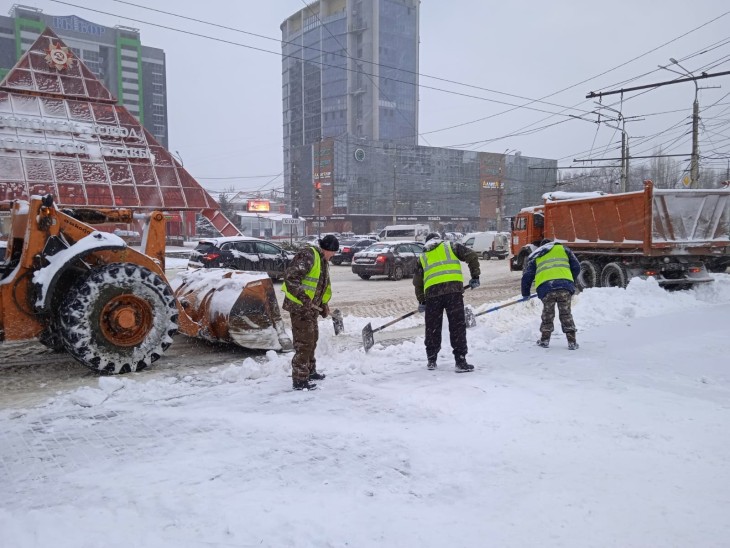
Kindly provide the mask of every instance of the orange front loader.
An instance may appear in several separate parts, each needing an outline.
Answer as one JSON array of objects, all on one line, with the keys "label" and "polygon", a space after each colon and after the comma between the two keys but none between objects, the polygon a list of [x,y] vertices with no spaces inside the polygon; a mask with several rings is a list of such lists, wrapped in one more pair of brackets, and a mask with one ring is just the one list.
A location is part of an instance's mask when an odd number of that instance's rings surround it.
[{"label": "orange front loader", "polygon": [[[50,196],[34,196],[31,200],[0,204],[0,208],[11,209],[11,220],[4,259],[0,261],[0,341],[16,341],[36,338],[49,347],[66,351],[83,364],[99,372],[118,373],[143,369],[159,358],[170,345],[175,331],[213,341],[234,342],[252,348],[288,350],[292,345],[284,330],[272,283],[269,279],[246,279],[237,285],[238,292],[228,302],[228,309],[210,308],[207,304],[225,286],[229,296],[231,283],[222,276],[212,277],[194,287],[184,283],[178,288],[178,299],[164,275],[165,220],[162,212],[153,212],[148,218],[142,244],[144,253],[131,249],[120,237],[96,230],[89,224],[111,222],[132,222],[133,213],[125,209],[92,210],[88,209],[58,210]],[[245,337],[233,337],[231,331],[246,331]]]}]

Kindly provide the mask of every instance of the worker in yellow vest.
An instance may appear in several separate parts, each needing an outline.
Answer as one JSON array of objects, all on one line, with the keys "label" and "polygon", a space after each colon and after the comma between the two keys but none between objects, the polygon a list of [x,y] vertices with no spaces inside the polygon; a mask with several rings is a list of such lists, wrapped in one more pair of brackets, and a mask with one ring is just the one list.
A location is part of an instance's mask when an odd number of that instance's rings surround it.
[{"label": "worker in yellow vest", "polygon": [[290,313],[295,354],[292,360],[292,380],[294,390],[314,390],[317,385],[311,380],[323,380],[326,375],[317,371],[315,353],[318,340],[318,315],[326,318],[330,314],[328,303],[332,295],[328,264],[339,248],[339,243],[335,235],[327,235],[319,240],[319,246],[308,246],[296,254],[285,273],[282,289],[285,295],[283,309]]},{"label": "worker in yellow vest", "polygon": [[571,310],[572,295],[576,293],[575,281],[580,273],[580,263],[571,250],[558,242],[553,242],[549,239],[543,239],[529,257],[523,273],[521,287],[523,298],[529,299],[531,284],[535,282],[538,297],[543,303],[543,307],[540,330],[541,338],[536,342],[539,346],[547,348],[554,328],[555,308],[557,303],[562,330],[566,335],[569,349],[574,350],[579,348],[576,338],[576,329]]},{"label": "worker in yellow vest", "polygon": [[441,348],[443,313],[446,312],[449,326],[450,339],[457,372],[473,371],[474,367],[466,361],[467,350],[466,324],[463,300],[464,284],[461,265],[462,260],[467,263],[470,271],[471,279],[468,286],[475,288],[479,286],[480,267],[478,254],[462,244],[443,241],[438,233],[431,232],[426,236],[425,249],[417,264],[413,279],[416,297],[419,303],[419,311],[425,312],[425,342],[427,358],[427,369],[434,370],[437,366],[437,357]]}]

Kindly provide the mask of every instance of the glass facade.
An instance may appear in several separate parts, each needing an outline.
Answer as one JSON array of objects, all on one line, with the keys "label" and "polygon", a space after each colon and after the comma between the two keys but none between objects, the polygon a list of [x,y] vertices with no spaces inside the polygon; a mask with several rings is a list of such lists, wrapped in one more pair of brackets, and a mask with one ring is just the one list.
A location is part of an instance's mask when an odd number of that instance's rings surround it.
[{"label": "glass facade", "polygon": [[[419,0],[319,0],[296,13],[282,23],[282,86],[285,188],[291,211],[297,208],[302,216],[314,218],[329,230],[349,230],[364,234],[386,224],[417,222],[463,230],[507,229],[506,219],[524,206],[541,203],[541,194],[555,189],[557,161],[522,156],[418,146],[418,122]],[[319,185],[322,198],[317,201],[313,186]]]}]

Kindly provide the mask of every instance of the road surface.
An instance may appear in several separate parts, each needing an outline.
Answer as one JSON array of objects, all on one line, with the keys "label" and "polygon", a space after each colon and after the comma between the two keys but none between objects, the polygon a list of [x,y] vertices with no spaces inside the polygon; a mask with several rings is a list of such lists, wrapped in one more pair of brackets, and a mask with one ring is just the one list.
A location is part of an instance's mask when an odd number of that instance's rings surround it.
[{"label": "road surface", "polygon": [[[39,404],[59,391],[70,390],[82,386],[97,386],[99,376],[63,353],[54,353],[35,341],[0,344],[0,408],[16,407]],[[348,316],[367,318],[396,317],[416,308],[417,304],[411,279],[405,278],[396,282],[383,277],[374,277],[368,280],[362,280],[352,272],[349,264],[331,266],[333,294],[330,308],[339,308],[345,317],[346,330]],[[197,369],[243,361],[247,357],[263,357],[264,352],[248,350],[229,345],[215,345],[178,335],[167,353],[149,369],[132,375],[148,378],[190,374]],[[510,272],[507,260],[481,261],[481,285],[478,289],[465,291],[465,303],[477,307],[486,303],[495,303],[519,295],[520,272]],[[396,341],[422,334],[422,327],[403,329],[394,326],[379,335],[378,341]],[[346,340],[354,344],[362,344],[357,333]],[[275,285],[280,306],[283,299],[279,281]],[[463,266],[465,280],[469,279],[468,267]],[[288,328],[289,314],[282,312]],[[167,274],[175,275],[172,267]]]}]

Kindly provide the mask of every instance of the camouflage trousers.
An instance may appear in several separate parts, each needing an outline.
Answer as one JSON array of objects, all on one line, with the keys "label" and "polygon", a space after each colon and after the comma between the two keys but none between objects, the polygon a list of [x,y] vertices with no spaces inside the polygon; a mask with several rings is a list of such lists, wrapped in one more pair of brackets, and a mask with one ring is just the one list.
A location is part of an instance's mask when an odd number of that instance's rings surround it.
[{"label": "camouflage trousers", "polygon": [[556,303],[558,308],[559,318],[563,333],[570,333],[574,334],[576,330],[571,310],[572,294],[567,290],[562,289],[560,290],[550,291],[542,300],[543,304],[542,321],[540,329],[542,337],[549,339],[550,335],[554,330],[555,308]]},{"label": "camouflage trousers", "polygon": [[293,381],[303,381],[308,380],[309,375],[316,372],[316,365],[315,352],[318,340],[318,320],[317,315],[290,313],[292,327],[293,343],[295,352],[292,362],[292,377]]}]

